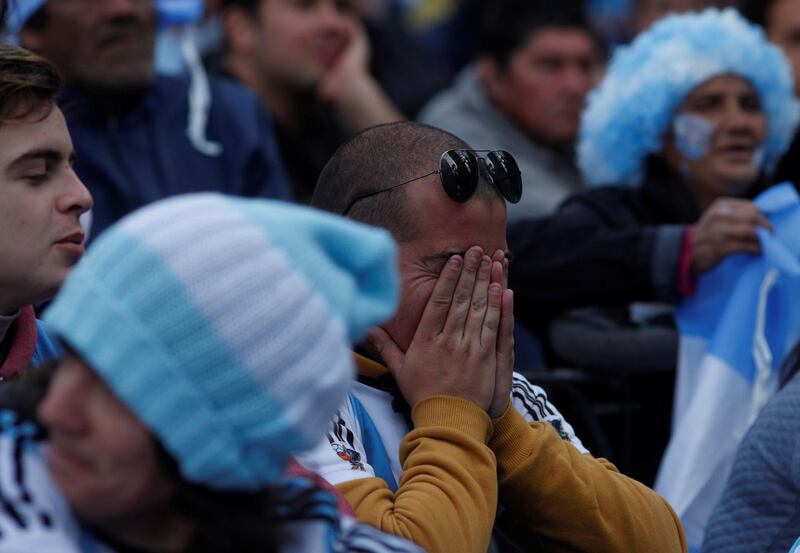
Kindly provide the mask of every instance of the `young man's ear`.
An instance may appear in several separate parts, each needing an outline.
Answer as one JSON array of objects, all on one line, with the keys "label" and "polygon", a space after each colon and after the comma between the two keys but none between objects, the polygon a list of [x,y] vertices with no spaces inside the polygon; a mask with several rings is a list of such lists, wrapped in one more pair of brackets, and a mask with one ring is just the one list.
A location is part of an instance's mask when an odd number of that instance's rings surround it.
[{"label": "young man's ear", "polygon": [[225,9],[222,16],[225,37],[232,53],[238,53],[249,54],[258,48],[259,40],[258,42],[259,22],[254,17],[252,13],[240,7],[233,6]]},{"label": "young man's ear", "polygon": [[476,62],[476,67],[478,79],[482,84],[486,93],[490,100],[495,101],[502,101],[505,95],[506,82],[504,69],[500,65],[495,59],[487,56],[480,56]]}]

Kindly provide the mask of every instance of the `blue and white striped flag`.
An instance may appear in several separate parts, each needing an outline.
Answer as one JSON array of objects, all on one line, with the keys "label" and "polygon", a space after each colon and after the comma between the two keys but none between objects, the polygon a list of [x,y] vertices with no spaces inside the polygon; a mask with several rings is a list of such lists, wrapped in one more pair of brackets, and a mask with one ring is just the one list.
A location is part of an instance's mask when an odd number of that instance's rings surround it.
[{"label": "blue and white striped flag", "polygon": [[707,521],[725,486],[737,448],[746,431],[777,388],[781,362],[800,336],[800,200],[793,186],[787,183],[770,189],[759,196],[755,202],[773,225],[774,232],[759,231],[763,255],[733,254],[700,279],[696,296],[682,303],[675,312],[681,336],[671,438],[662,461],[655,487],[673,506],[683,522],[691,551],[699,551]]}]

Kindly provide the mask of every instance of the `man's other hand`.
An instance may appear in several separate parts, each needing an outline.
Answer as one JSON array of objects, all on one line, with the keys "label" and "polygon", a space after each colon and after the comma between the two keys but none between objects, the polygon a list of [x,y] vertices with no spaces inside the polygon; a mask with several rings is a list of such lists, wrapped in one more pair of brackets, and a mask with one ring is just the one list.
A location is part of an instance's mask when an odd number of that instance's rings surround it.
[{"label": "man's other hand", "polygon": [[406,400],[412,407],[425,398],[435,395],[455,396],[471,401],[487,412],[493,405],[497,369],[498,336],[501,326],[501,314],[504,292],[502,284],[493,281],[492,273],[497,270],[493,260],[478,247],[472,247],[463,256],[453,255],[444,266],[426,306],[412,341],[404,354],[383,329],[377,328],[370,334],[370,341],[387,364]]},{"label": "man's other hand", "polygon": [[488,411],[489,416],[494,419],[499,418],[504,412],[510,400],[515,360],[514,355],[514,327],[513,304],[513,292],[507,288],[509,262],[503,250],[497,250],[492,257],[493,264],[492,269],[491,282],[502,285],[501,314],[497,338],[497,364],[494,394],[491,405]]}]

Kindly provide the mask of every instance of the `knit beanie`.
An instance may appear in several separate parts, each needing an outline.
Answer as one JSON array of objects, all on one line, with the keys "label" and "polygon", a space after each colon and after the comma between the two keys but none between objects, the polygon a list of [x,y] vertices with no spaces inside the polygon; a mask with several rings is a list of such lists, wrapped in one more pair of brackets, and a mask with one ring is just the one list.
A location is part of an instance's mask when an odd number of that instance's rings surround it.
[{"label": "knit beanie", "polygon": [[778,47],[768,43],[761,28],[748,23],[733,8],[724,10],[708,9],[702,12],[668,16],[640,35],[628,46],[618,48],[614,53],[603,81],[588,97],[588,105],[583,114],[577,149],[579,169],[588,185],[638,185],[643,181],[646,157],[663,149],[663,138],[681,103],[692,90],[715,76],[730,74],[742,77],[750,83],[759,95],[767,122],[767,133],[763,147],[763,168],[770,173],[791,143],[800,117],[800,106],[795,96],[791,66]]},{"label": "knit beanie", "polygon": [[398,294],[394,244],[386,232],[311,209],[275,201],[233,198],[211,193],[178,196],[152,204],[119,221],[100,236],[71,273],[45,316],[46,324],[92,368],[172,454],[187,480],[217,489],[252,490],[277,482],[290,454],[315,446],[348,391],[354,372],[351,343],[393,314]]}]

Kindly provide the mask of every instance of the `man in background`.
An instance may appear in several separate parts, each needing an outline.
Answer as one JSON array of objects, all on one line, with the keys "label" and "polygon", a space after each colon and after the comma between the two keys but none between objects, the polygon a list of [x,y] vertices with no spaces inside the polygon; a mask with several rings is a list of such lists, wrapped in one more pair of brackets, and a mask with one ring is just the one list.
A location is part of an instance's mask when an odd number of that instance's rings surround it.
[{"label": "man in background", "polygon": [[60,287],[68,272],[83,254],[84,235],[78,218],[92,206],[92,198],[73,170],[74,150],[62,113],[54,103],[61,84],[57,70],[49,62],[23,49],[0,45],[0,380],[15,376],[31,364],[37,364],[54,354],[55,347],[35,317],[33,306],[52,298]]},{"label": "man in background", "polygon": [[23,45],[51,60],[65,78],[66,89],[59,101],[67,116],[68,126],[80,155],[74,169],[94,195],[92,235],[96,235],[113,222],[138,207],[167,196],[195,191],[212,190],[234,195],[286,199],[289,195],[271,126],[256,98],[240,86],[195,74],[193,78],[156,76],[153,55],[158,14],[152,2],[139,0],[58,0],[23,0],[12,5],[8,29]]},{"label": "man in background", "polygon": [[222,12],[226,41],[222,70],[242,82],[258,94],[266,108],[275,118],[280,149],[297,200],[306,203],[310,201],[320,171],[339,145],[357,132],[374,125],[404,119],[369,71],[369,44],[353,0],[313,0],[305,3],[288,0],[224,0]]},{"label": "man in background", "polygon": [[561,1],[551,0],[499,0],[487,4],[481,25],[481,54],[475,62],[462,71],[453,87],[435,97],[423,110],[419,118],[423,122],[445,129],[461,137],[476,148],[499,148],[511,152],[519,164],[525,191],[520,202],[509,207],[509,222],[549,214],[567,197],[583,188],[574,160],[574,146],[587,93],[594,85],[601,70],[603,58],[600,47],[584,19],[582,2],[578,0]]}]

